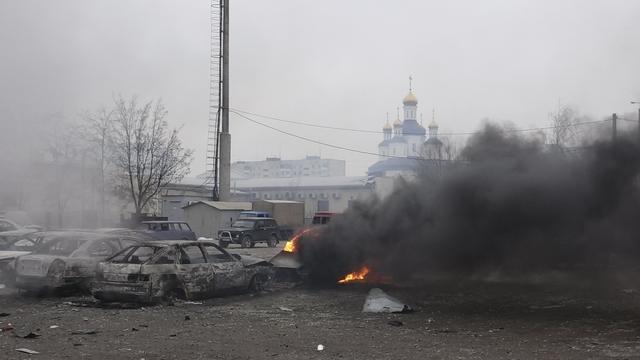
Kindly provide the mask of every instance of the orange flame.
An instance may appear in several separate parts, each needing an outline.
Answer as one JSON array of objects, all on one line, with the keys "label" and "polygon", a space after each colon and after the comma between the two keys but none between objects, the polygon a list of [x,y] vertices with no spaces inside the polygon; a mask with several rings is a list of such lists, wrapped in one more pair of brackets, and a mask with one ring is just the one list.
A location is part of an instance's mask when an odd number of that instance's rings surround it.
[{"label": "orange flame", "polygon": [[367,266],[363,266],[359,271],[353,272],[348,274],[342,279],[337,282],[340,283],[345,283],[360,280],[364,280],[369,272],[370,271],[368,267]]},{"label": "orange flame", "polygon": [[299,238],[299,236],[295,236],[297,237],[293,237],[291,240],[287,241],[283,249],[283,251],[287,252],[291,252],[291,253],[295,252],[297,245],[297,241]]},{"label": "orange flame", "polygon": [[298,241],[302,235],[303,235],[311,230],[311,228],[309,228],[295,234],[289,241],[287,241],[283,249],[284,252],[290,252],[292,253],[296,251],[298,243]]}]

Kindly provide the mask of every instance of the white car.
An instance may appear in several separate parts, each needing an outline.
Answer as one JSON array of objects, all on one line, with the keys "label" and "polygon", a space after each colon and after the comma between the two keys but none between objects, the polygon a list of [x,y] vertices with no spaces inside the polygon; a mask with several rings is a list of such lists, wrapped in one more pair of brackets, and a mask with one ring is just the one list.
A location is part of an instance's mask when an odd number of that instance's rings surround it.
[{"label": "white car", "polygon": [[31,290],[49,290],[67,287],[78,287],[88,288],[95,275],[95,271],[98,263],[125,248],[146,239],[146,237],[124,236],[115,234],[88,232],[60,232],[46,242],[36,247],[30,254],[19,256],[15,262],[15,286],[20,289]]}]

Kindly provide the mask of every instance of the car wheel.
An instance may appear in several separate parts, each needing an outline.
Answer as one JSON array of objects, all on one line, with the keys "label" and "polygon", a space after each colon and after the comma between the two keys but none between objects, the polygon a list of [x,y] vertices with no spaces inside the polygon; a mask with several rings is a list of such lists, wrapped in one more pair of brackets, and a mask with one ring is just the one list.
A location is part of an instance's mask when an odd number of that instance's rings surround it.
[{"label": "car wheel", "polygon": [[64,262],[60,260],[54,260],[50,266],[47,275],[47,280],[48,284],[54,287],[61,285],[63,283],[64,275],[66,268],[66,266]]},{"label": "car wheel", "polygon": [[277,245],[278,241],[277,237],[275,235],[271,235],[267,243],[269,247],[275,247]]},{"label": "car wheel", "polygon": [[243,248],[247,248],[252,247],[253,242],[252,241],[251,237],[247,236],[242,237],[241,246]]},{"label": "car wheel", "polygon": [[262,274],[257,274],[253,276],[249,285],[249,289],[253,292],[260,292],[265,290],[268,279],[267,276],[266,276]]},{"label": "car wheel", "polygon": [[227,248],[229,244],[229,242],[220,240],[219,242],[219,246],[222,248]]}]

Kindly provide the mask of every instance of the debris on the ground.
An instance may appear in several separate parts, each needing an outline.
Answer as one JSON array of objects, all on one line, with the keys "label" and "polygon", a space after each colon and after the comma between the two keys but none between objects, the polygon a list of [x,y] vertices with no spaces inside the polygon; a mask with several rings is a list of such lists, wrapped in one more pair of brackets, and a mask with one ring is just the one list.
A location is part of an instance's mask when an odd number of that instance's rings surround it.
[{"label": "debris on the ground", "polygon": [[363,307],[363,312],[382,313],[400,313],[411,312],[413,309],[399,300],[388,295],[379,288],[374,288],[370,290]]},{"label": "debris on the ground", "polygon": [[319,351],[323,351],[324,349],[324,345],[320,344],[317,346],[317,350]]},{"label": "debris on the ground", "polygon": [[6,286],[4,284],[0,284],[0,289],[4,289]]},{"label": "debris on the ground", "polygon": [[622,292],[629,295],[632,295],[638,292],[638,290],[631,288],[626,288],[628,289],[623,289]]},{"label": "debris on the ground", "polygon": [[71,332],[71,335],[94,335],[98,333],[98,331],[94,330],[76,330]]},{"label": "debris on the ground", "polygon": [[33,355],[38,354],[40,353],[37,351],[25,348],[19,348],[14,350],[24,353]]},{"label": "debris on the ground", "polygon": [[133,332],[139,331],[140,330],[134,327],[132,327],[131,330]]},{"label": "debris on the ground", "polygon": [[5,332],[14,330],[13,324],[9,323],[8,324],[1,327],[0,328],[0,332]]},{"label": "debris on the ground", "polygon": [[88,321],[89,319],[87,317],[83,317],[83,321]]},{"label": "debris on the ground", "polygon": [[202,305],[203,303],[204,302],[194,301],[186,301],[182,302],[182,304],[195,305]]},{"label": "debris on the ground", "polygon": [[185,321],[191,320],[190,316],[189,315],[185,315],[184,318]]},{"label": "debris on the ground", "polygon": [[294,310],[292,309],[287,307],[281,306],[278,307],[278,308],[283,311],[293,312],[292,311]]},{"label": "debris on the ground", "polygon": [[51,329],[55,329],[60,327],[57,325],[52,325],[48,327]]},{"label": "debris on the ground", "polygon": [[392,326],[396,326],[397,327],[402,326],[405,324],[401,321],[397,320],[392,320],[388,321],[388,324]]},{"label": "debris on the ground", "polygon": [[12,315],[9,313],[2,312],[1,314],[0,312],[0,317],[6,317]]},{"label": "debris on the ground", "polygon": [[33,339],[38,337],[42,335],[33,332],[29,332],[25,334],[20,334],[16,332],[14,332],[14,336],[21,338],[28,339]]}]

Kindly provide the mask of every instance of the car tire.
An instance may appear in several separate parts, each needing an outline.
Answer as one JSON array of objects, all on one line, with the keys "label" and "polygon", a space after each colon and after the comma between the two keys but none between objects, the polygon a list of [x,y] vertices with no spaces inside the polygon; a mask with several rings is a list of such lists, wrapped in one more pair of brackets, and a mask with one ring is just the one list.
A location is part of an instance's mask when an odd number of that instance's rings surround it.
[{"label": "car tire", "polygon": [[278,238],[275,235],[271,235],[268,241],[267,242],[268,246],[273,248],[274,246],[275,248],[278,242]]},{"label": "car tire", "polygon": [[222,248],[227,248],[229,246],[229,242],[220,240],[219,242],[219,246]]},{"label": "car tire", "polygon": [[243,248],[247,248],[252,247],[253,243],[253,242],[250,236],[244,236],[241,241],[241,247]]}]

